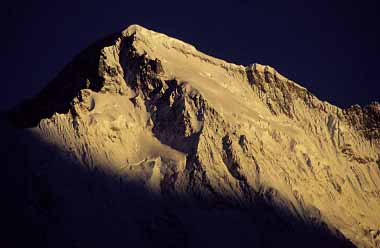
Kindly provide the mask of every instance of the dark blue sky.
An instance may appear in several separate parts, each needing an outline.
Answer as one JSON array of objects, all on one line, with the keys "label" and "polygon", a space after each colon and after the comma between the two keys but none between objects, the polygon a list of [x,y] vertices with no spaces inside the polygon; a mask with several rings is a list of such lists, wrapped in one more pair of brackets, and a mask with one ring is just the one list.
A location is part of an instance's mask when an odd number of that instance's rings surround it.
[{"label": "dark blue sky", "polygon": [[14,1],[2,5],[1,72],[2,87],[0,98],[0,108],[7,108],[36,93],[53,77],[77,54],[84,48],[98,39],[135,23],[183,40],[194,45],[200,50],[211,55],[239,64],[245,65],[256,62],[273,66],[284,75],[306,87],[320,98],[343,107],[358,103],[363,105],[380,99],[379,72],[379,45],[380,29],[379,4],[374,1],[246,1],[137,1],[86,1]]}]

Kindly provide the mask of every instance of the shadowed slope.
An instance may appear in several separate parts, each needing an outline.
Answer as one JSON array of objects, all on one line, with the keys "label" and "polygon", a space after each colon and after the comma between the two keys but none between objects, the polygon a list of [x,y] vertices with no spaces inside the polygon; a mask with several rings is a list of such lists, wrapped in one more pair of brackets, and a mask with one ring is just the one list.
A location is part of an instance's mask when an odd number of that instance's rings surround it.
[{"label": "shadowed slope", "polygon": [[71,102],[78,94],[81,89],[88,88],[98,92],[102,87],[103,81],[99,71],[99,63],[101,56],[101,51],[104,47],[112,44],[117,36],[116,34],[105,38],[95,43],[87,48],[77,56],[44,88],[33,98],[24,100],[9,112],[13,125],[24,128],[38,125],[39,121],[44,118],[50,118],[55,113],[67,113],[69,110]]},{"label": "shadowed slope", "polygon": [[[63,212],[53,216],[64,216],[64,226],[78,222],[72,230],[85,233],[81,239],[94,245],[86,235],[104,232],[109,236],[102,241],[124,239],[124,229],[140,233],[147,233],[134,228],[147,220],[140,220],[138,216],[153,218],[153,224],[148,229],[150,238],[166,244],[166,232],[173,233],[176,245],[187,240],[189,245],[215,243],[235,245],[239,242],[275,246],[280,239],[292,245],[345,245],[344,236],[360,247],[372,247],[379,243],[380,169],[378,165],[380,146],[378,135],[380,107],[375,103],[365,108],[356,107],[346,110],[321,101],[306,89],[283,76],[271,67],[257,64],[245,67],[211,57],[196,50],[193,46],[133,24],[121,33],[97,44],[80,55],[35,98],[9,112],[14,126],[34,128],[14,131],[31,138],[35,145],[24,149],[32,158],[26,157],[23,163],[39,172],[41,164],[48,164],[45,178],[52,183],[55,192],[63,199],[57,205]],[[93,223],[99,213],[113,217],[99,217],[99,225],[92,225],[86,234],[86,223]],[[105,185],[96,190],[83,187],[83,181],[90,185]],[[54,240],[61,230],[46,235]],[[116,229],[108,230],[107,226],[112,224]],[[69,236],[78,237],[68,229]],[[120,208],[126,211],[125,215],[119,212]],[[81,215],[88,216],[81,222]]]},{"label": "shadowed slope", "polygon": [[306,223],[291,216],[286,209],[278,209],[272,200],[270,192],[258,194],[249,208],[244,208],[226,203],[215,205],[211,202],[207,203],[189,201],[188,196],[178,197],[163,197],[152,192],[141,184],[124,182],[121,178],[96,169],[85,169],[77,161],[70,159],[69,151],[64,151],[43,142],[27,130],[12,129],[3,119],[1,123],[2,140],[1,149],[7,153],[7,161],[2,164],[4,171],[2,181],[4,192],[9,196],[4,209],[3,224],[7,231],[1,243],[10,246],[21,247],[28,245],[44,247],[216,247],[247,246],[256,247],[354,247],[338,233],[333,234],[321,223]]}]

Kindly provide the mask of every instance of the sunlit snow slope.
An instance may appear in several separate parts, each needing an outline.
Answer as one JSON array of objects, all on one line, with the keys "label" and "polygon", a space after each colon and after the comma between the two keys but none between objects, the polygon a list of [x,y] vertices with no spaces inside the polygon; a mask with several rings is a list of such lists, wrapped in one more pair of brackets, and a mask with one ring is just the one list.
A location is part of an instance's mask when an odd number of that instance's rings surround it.
[{"label": "sunlit snow slope", "polygon": [[[100,171],[117,181],[140,185],[158,199],[176,199],[187,207],[187,202],[206,204],[205,214],[193,214],[200,219],[208,219],[210,225],[226,218],[230,220],[212,227],[205,225],[195,228],[191,217],[181,215],[180,206],[172,207],[178,216],[189,247],[208,240],[213,244],[235,244],[260,229],[259,222],[236,219],[221,214],[209,215],[214,211],[229,209],[245,212],[256,211],[271,206],[284,219],[318,227],[338,238],[343,246],[351,242],[359,247],[380,247],[380,104],[375,102],[365,107],[355,106],[344,110],[320,100],[303,87],[283,76],[271,67],[258,64],[247,66],[236,65],[201,53],[192,46],[181,41],[133,24],[122,32],[94,44],[79,55],[36,97],[21,104],[10,112],[12,125],[21,128],[43,142],[59,149],[67,160],[76,161],[81,168],[91,174]],[[257,246],[268,247],[257,234]],[[65,163],[60,159],[56,163],[63,172]],[[56,184],[55,177],[47,173],[52,185]],[[52,161],[46,154],[38,159]],[[125,215],[134,215],[126,210]],[[181,239],[176,236],[174,243]]]}]

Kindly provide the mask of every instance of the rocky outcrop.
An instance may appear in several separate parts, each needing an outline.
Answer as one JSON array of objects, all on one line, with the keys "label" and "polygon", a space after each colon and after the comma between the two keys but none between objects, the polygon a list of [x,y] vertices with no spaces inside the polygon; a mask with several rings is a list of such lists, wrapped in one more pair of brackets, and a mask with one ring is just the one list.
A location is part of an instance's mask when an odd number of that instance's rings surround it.
[{"label": "rocky outcrop", "polygon": [[271,227],[278,236],[288,228],[312,240],[293,244],[297,237],[290,233],[282,238],[294,246],[346,246],[375,247],[379,245],[377,233],[380,223],[380,135],[380,104],[375,103],[363,108],[356,106],[344,110],[320,100],[303,87],[281,75],[271,67],[255,64],[246,67],[233,64],[205,55],[186,43],[146,29],[134,24],[121,33],[110,36],[85,50],[34,98],[19,105],[9,113],[12,124],[17,127],[29,127],[28,131],[40,140],[55,147],[90,174],[102,171],[118,182],[140,186],[160,199],[169,199],[177,213],[160,215],[146,229],[150,238],[164,242],[162,237],[173,235],[173,243],[182,247],[194,245],[195,236],[204,237],[190,227],[196,225],[181,212],[189,203],[208,209],[208,214],[196,212],[193,216],[211,220],[222,211],[238,211],[238,215],[251,216],[255,221],[238,220],[242,229],[254,229],[256,244],[266,248],[273,240],[260,231],[260,226],[271,222],[261,230],[270,231]]},{"label": "rocky outcrop", "polygon": [[346,110],[345,111],[347,118],[353,127],[354,126],[358,131],[362,132],[365,137],[371,141],[378,142],[380,138],[380,134],[379,132],[380,128],[379,124],[380,118],[380,105],[378,102],[374,102],[369,105],[362,108],[358,105],[354,105]]}]

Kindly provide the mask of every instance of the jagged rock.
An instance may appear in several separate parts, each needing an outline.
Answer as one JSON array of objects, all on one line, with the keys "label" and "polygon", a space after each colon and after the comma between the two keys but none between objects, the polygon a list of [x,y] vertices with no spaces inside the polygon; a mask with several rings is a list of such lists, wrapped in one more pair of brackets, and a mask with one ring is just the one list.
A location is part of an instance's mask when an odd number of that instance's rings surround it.
[{"label": "jagged rock", "polygon": [[[229,209],[226,223],[245,211],[255,216],[252,223],[238,217],[241,230],[252,229],[254,242],[263,247],[275,246],[276,242],[260,231],[260,224],[268,223],[276,236],[288,229],[288,222],[298,234],[304,232],[297,225],[310,225],[324,235],[331,234],[336,240],[324,236],[307,242],[308,246],[350,246],[351,241],[359,247],[375,247],[379,245],[378,230],[380,223],[380,104],[375,103],[363,108],[358,106],[342,109],[320,100],[306,89],[283,76],[271,67],[255,64],[245,67],[214,58],[197,51],[193,46],[133,24],[119,34],[115,34],[91,46],[73,60],[41,93],[10,111],[9,118],[14,126],[24,128],[40,140],[59,149],[60,154],[89,173],[105,173],[117,181],[117,185],[132,184],[140,185],[157,198],[173,199],[181,206],[196,202],[209,209]],[[173,232],[178,231],[167,244],[171,246],[193,246],[206,240],[207,234],[193,230],[192,217],[181,215],[183,208],[176,205],[169,208],[180,213],[160,215],[137,223],[147,223],[148,236],[161,242]],[[228,244],[229,237],[237,243],[242,237],[232,231],[228,237],[221,230],[218,236],[222,245]],[[61,160],[46,157],[42,158],[52,164],[50,170],[65,170]],[[193,212],[212,223],[220,212]],[[302,246],[306,243],[297,243],[291,233],[279,238],[294,246]],[[53,173],[50,180],[56,185],[60,176]],[[60,195],[59,186],[51,186],[53,193]],[[70,233],[80,243],[87,239]],[[70,211],[62,207],[58,209],[69,215]],[[157,214],[148,212],[146,216]]]}]

